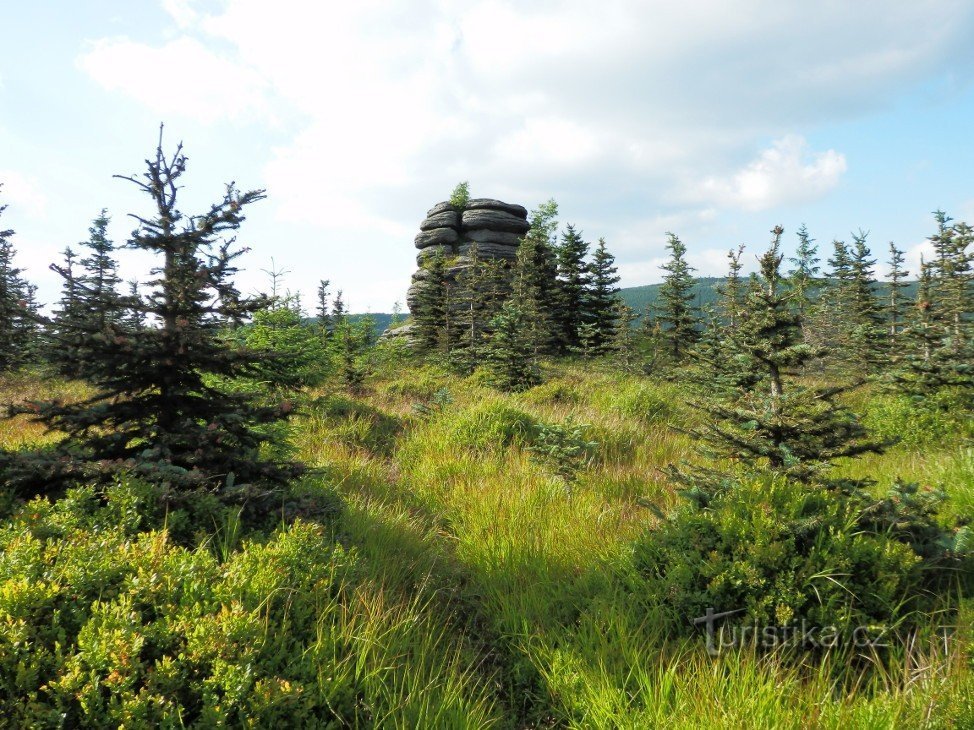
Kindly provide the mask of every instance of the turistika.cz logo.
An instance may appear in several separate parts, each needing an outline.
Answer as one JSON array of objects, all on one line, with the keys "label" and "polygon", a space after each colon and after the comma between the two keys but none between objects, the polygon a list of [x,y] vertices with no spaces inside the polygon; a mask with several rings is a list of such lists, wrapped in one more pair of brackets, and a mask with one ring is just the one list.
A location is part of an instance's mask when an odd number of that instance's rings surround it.
[{"label": "turistika.cz logo", "polygon": [[875,625],[857,626],[843,629],[835,626],[810,626],[806,620],[785,626],[730,623],[722,620],[745,613],[744,609],[718,612],[709,606],[704,616],[693,619],[693,625],[704,627],[707,652],[713,656],[718,656],[722,651],[747,646],[754,646],[767,650],[790,648],[809,650],[835,648],[841,645],[850,645],[860,648],[878,649],[889,646],[891,642],[889,627]]}]

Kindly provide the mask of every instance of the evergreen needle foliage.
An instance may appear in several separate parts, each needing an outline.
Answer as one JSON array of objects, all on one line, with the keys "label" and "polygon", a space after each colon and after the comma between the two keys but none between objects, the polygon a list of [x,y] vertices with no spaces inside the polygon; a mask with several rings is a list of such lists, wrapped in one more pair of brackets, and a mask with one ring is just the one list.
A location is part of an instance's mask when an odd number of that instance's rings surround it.
[{"label": "evergreen needle foliage", "polygon": [[38,402],[19,408],[65,438],[51,450],[24,454],[6,454],[7,476],[22,488],[50,491],[75,478],[131,470],[175,490],[214,490],[227,497],[249,496],[263,487],[282,484],[300,471],[298,464],[273,460],[261,448],[272,439],[273,427],[288,417],[290,403],[259,404],[227,385],[255,374],[262,357],[245,348],[230,346],[222,332],[227,325],[239,324],[268,305],[264,297],[243,298],[233,284],[236,259],[246,250],[236,247],[231,234],[243,224],[245,207],[264,198],[264,191],[239,192],[233,184],[228,185],[224,197],[202,215],[186,216],[177,208],[177,190],[187,162],[180,145],[170,158],[163,153],[161,135],[159,144],[142,177],[123,176],[150,197],[154,210],[150,216],[134,216],[140,225],[126,246],[159,257],[147,295],[127,304],[148,317],[149,325],[137,332],[107,315],[103,327],[75,326],[58,333],[85,350],[81,375],[94,387],[94,395],[77,403]]},{"label": "evergreen needle foliage", "polygon": [[[837,458],[878,451],[883,444],[870,440],[853,414],[834,401],[843,388],[813,389],[800,385],[796,378],[805,364],[825,353],[803,341],[801,319],[793,305],[794,291],[785,291],[782,285],[780,241],[783,229],[775,227],[771,246],[760,259],[760,276],[751,281],[739,324],[728,333],[729,345],[717,354],[722,368],[714,373],[714,381],[725,386],[714,389],[713,395],[698,406],[708,415],[708,426],[693,432],[720,456],[740,461],[753,470],[763,465],[773,473],[807,482],[821,479],[823,470]],[[727,478],[702,471],[679,477],[703,494],[724,488]]]}]

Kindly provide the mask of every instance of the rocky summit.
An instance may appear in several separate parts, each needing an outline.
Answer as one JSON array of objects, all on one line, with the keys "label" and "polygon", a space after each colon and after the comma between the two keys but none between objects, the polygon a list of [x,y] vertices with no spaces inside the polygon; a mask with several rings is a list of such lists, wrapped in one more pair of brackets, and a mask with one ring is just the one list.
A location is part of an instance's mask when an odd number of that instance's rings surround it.
[{"label": "rocky summit", "polygon": [[457,207],[447,201],[436,204],[427,212],[427,216],[420,224],[414,243],[417,249],[417,264],[419,268],[414,274],[406,299],[410,312],[415,312],[418,295],[426,279],[423,264],[436,255],[444,255],[448,260],[447,276],[454,279],[458,272],[470,264],[470,255],[475,248],[478,259],[497,259],[509,262],[516,258],[518,246],[530,227],[527,221],[527,210],[523,206],[487,198],[473,198],[462,207]]}]

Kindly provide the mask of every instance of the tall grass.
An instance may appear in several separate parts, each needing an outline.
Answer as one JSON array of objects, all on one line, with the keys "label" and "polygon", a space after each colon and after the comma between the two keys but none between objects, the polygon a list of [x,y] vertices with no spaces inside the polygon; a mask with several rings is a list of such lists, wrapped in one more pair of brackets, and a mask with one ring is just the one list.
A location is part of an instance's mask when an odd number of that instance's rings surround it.
[{"label": "tall grass", "polygon": [[[311,393],[294,433],[301,457],[318,471],[318,483],[341,494],[347,506],[335,537],[359,557],[349,601],[332,605],[307,650],[319,652],[321,683],[344,677],[364,689],[372,713],[367,725],[399,728],[563,727],[580,728],[828,728],[973,727],[974,715],[970,638],[962,631],[947,646],[900,645],[878,669],[851,681],[837,681],[851,657],[839,655],[801,662],[778,654],[759,654],[745,647],[711,658],[699,638],[673,643],[666,627],[693,617],[676,617],[644,596],[632,564],[632,543],[658,520],[647,501],[665,509],[678,500],[662,469],[669,464],[705,458],[681,430],[700,419],[678,385],[570,364],[548,367],[546,383],[520,395],[503,395],[486,388],[479,377],[457,378],[436,367],[415,366],[377,375],[366,394],[353,398],[326,387]],[[849,476],[874,478],[883,487],[900,477],[942,486],[959,515],[974,511],[974,451],[947,443],[934,448],[900,444],[885,454],[842,464],[840,470]],[[586,437],[599,444],[567,490],[560,474],[529,450],[535,425],[569,422],[587,425]],[[42,435],[19,421],[0,427],[0,443],[8,447],[37,442]],[[213,550],[224,563],[239,546],[237,526],[230,522],[217,530]],[[445,388],[451,396],[442,407],[416,409]],[[5,385],[6,396],[40,387],[28,382]],[[353,651],[329,655],[326,647],[353,647]],[[970,623],[972,608],[962,605],[961,620]]]}]

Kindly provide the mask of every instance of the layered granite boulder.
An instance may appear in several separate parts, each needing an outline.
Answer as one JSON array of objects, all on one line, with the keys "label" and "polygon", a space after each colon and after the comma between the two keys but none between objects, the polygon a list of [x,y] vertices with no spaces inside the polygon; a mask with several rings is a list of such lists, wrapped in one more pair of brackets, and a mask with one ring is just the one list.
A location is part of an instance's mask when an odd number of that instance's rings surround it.
[{"label": "layered granite boulder", "polygon": [[458,272],[471,263],[470,255],[475,246],[479,260],[493,259],[511,263],[516,258],[518,246],[530,227],[527,221],[527,211],[523,206],[485,198],[470,199],[461,209],[448,202],[438,203],[429,210],[414,241],[417,250],[417,264],[420,268],[414,274],[406,299],[410,311],[415,312],[419,294],[426,278],[425,262],[435,255],[444,255],[447,259],[447,278],[455,278]]}]

